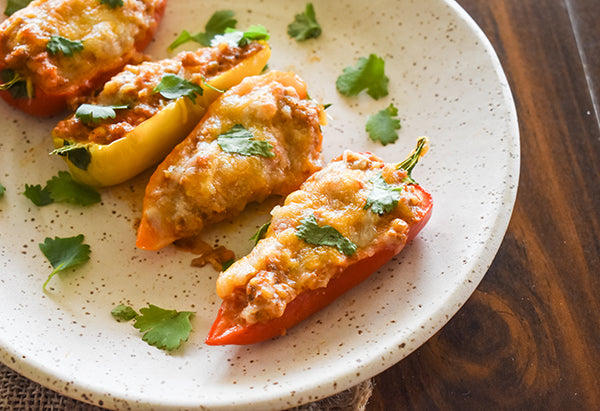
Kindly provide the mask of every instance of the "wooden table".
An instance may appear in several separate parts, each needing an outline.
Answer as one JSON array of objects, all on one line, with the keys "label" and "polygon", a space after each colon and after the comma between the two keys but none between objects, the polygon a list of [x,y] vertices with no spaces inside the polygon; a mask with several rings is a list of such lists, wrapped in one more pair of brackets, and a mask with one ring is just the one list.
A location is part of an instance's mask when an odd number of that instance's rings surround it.
[{"label": "wooden table", "polygon": [[521,171],[518,195],[510,225],[494,262],[474,294],[444,328],[413,354],[375,378],[375,389],[367,410],[473,409],[600,410],[600,51],[600,0],[458,0],[482,28],[495,48],[505,70],[515,98],[521,133]]}]

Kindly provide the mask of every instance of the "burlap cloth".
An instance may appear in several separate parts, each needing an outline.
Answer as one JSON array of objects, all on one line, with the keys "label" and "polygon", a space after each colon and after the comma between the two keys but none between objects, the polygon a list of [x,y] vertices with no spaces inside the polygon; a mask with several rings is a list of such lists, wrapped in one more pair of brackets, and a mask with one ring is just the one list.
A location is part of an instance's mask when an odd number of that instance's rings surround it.
[{"label": "burlap cloth", "polygon": [[[33,410],[72,411],[102,411],[102,408],[87,404],[65,396],[44,387],[20,375],[4,365],[0,363],[0,410]],[[296,411],[325,411],[344,410],[363,411],[372,393],[372,382],[368,380],[359,385],[328,398],[292,409]]]}]

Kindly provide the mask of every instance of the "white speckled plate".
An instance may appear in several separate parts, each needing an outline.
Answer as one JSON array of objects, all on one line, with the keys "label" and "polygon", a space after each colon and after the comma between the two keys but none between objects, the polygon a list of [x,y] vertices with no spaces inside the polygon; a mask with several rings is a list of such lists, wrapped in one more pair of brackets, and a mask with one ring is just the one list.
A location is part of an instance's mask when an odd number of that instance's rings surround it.
[{"label": "white speckled plate", "polygon": [[[34,119],[1,103],[0,181],[7,189],[0,201],[0,360],[31,379],[67,395],[110,408],[145,407],[163,408],[270,409],[285,408],[324,397],[363,381],[398,362],[439,330],[467,299],[486,272],[505,233],[515,199],[519,169],[519,141],[516,115],[509,87],[493,49],[471,18],[454,1],[434,0],[313,1],[324,35],[300,44],[288,38],[285,27],[304,7],[305,1],[221,1],[169,0],[167,15],[149,52],[155,59],[167,56],[166,47],[182,29],[199,32],[215,9],[234,9],[241,29],[260,22],[272,32],[272,69],[294,70],[309,83],[311,96],[332,106],[328,109],[329,125],[324,128],[324,155],[328,161],[346,148],[373,151],[391,163],[399,161],[413,148],[418,135],[429,135],[432,148],[413,174],[434,196],[434,216],[416,240],[375,275],[319,313],[290,331],[286,337],[248,347],[209,347],[202,343],[220,303],[213,290],[217,273],[210,268],[190,268],[191,255],[171,247],[157,253],[138,250],[135,245],[134,223],[139,218],[145,175],[128,184],[102,191],[103,203],[87,208],[58,204],[36,208],[22,194],[25,184],[42,184],[65,166],[61,159],[46,155],[52,148],[49,132],[58,119]],[[171,355],[147,345],[131,325],[113,321],[109,311],[120,302],[139,308],[151,303],[165,308],[195,311],[192,336],[182,348]],[[390,95],[376,102],[366,95],[345,99],[335,90],[335,81],[343,68],[372,53],[383,56],[390,81]],[[48,236],[66,237],[82,233],[92,248],[91,262],[54,278],[46,294],[41,287],[51,268],[37,246]],[[251,208],[234,222],[219,225],[206,234],[208,241],[230,247],[239,257],[251,249],[250,236],[267,219],[272,202]],[[398,142],[384,147],[370,141],[363,129],[367,116],[394,103],[403,122]]]}]

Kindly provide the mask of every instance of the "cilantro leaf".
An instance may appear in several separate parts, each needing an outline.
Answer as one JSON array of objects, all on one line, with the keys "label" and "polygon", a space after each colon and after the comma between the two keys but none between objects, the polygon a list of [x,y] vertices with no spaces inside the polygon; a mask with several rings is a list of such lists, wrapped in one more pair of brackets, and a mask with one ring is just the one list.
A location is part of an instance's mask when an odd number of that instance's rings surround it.
[{"label": "cilantro leaf", "polygon": [[219,10],[214,13],[205,25],[205,32],[200,32],[193,35],[184,29],[174,42],[169,45],[168,49],[172,50],[181,45],[190,41],[193,41],[204,46],[209,46],[212,40],[215,36],[224,34],[226,29],[231,28],[236,28],[237,20],[233,19],[235,12],[231,10]]},{"label": "cilantro leaf", "polygon": [[271,222],[266,222],[268,223],[263,224],[258,230],[250,239],[250,240],[254,241],[255,245],[264,237],[267,231],[270,226]]},{"label": "cilantro leaf", "polygon": [[218,136],[217,142],[223,151],[231,153],[235,153],[247,156],[257,155],[269,158],[276,156],[272,151],[273,145],[267,141],[256,140],[251,132],[239,124],[236,124],[228,131]]},{"label": "cilantro leaf", "polygon": [[168,99],[176,99],[184,96],[190,98],[194,104],[197,95],[201,96],[203,93],[203,89],[198,85],[176,75],[168,73],[163,76],[160,83],[153,90],[154,93],[159,93],[164,97]]},{"label": "cilantro leaf", "polygon": [[51,198],[50,193],[47,187],[42,188],[41,185],[31,185],[25,184],[25,191],[22,193],[29,199],[37,206],[44,206],[53,203],[54,200]]},{"label": "cilantro leaf", "polygon": [[380,215],[391,212],[397,205],[400,198],[400,191],[402,191],[402,187],[395,187],[386,183],[380,171],[376,176],[370,179],[370,182],[374,185],[368,197],[364,208],[365,210],[371,208],[372,212]]},{"label": "cilantro leaf", "polygon": [[5,8],[4,13],[6,16],[10,16],[17,11],[21,9],[26,7],[32,0],[8,0]]},{"label": "cilantro leaf", "polygon": [[47,183],[46,187],[50,194],[50,197],[56,202],[64,202],[77,205],[88,206],[100,202],[101,198],[100,194],[94,188],[79,182],[75,181],[69,173],[65,171],[59,171],[57,176],[52,177]]},{"label": "cilantro leaf", "polygon": [[236,260],[232,258],[222,263],[222,266],[221,271],[224,271],[228,269],[235,261]]},{"label": "cilantro leaf", "polygon": [[124,3],[123,0],[100,0],[100,3],[108,5],[110,8],[115,9],[118,7],[123,7]]},{"label": "cilantro leaf", "polygon": [[119,321],[123,321],[127,322],[135,318],[140,315],[131,307],[121,304],[111,310],[111,314],[115,320]]},{"label": "cilantro leaf", "polygon": [[82,40],[75,40],[73,41],[63,37],[59,36],[53,35],[50,39],[46,46],[47,51],[51,54],[54,55],[61,53],[66,56],[72,56],[76,52],[80,52],[84,48]]},{"label": "cilantro leaf", "polygon": [[396,118],[398,114],[397,108],[391,103],[387,108],[369,116],[366,125],[366,130],[369,134],[370,139],[374,141],[379,141],[384,145],[394,143],[398,138],[397,130],[401,128],[400,120]]},{"label": "cilantro leaf", "polygon": [[116,110],[122,109],[126,109],[129,107],[126,105],[110,105],[106,106],[102,105],[82,104],[77,108],[75,114],[76,118],[87,124],[96,124],[103,120],[110,118],[113,119],[116,117]]},{"label": "cilantro leaf", "polygon": [[233,47],[237,46],[242,47],[246,46],[251,41],[268,40],[270,36],[265,27],[261,25],[253,25],[243,32],[230,28],[226,29],[224,34],[215,36],[211,41],[210,45],[215,46],[223,42],[227,43]]},{"label": "cilantro leaf", "polygon": [[335,247],[342,253],[349,257],[357,251],[357,246],[350,240],[345,237],[333,227],[329,225],[319,226],[314,214],[302,219],[297,229],[297,236],[310,244],[317,245],[323,245]]},{"label": "cilantro leaf", "polygon": [[6,190],[6,189],[0,182],[0,197],[3,197],[4,194]]},{"label": "cilantro leaf", "polygon": [[320,36],[322,32],[322,28],[317,21],[315,11],[312,3],[307,3],[303,13],[295,15],[295,20],[287,26],[287,31],[288,35],[298,41],[303,41],[312,38],[316,38]]},{"label": "cilantro leaf", "polygon": [[190,321],[190,316],[194,313],[185,311],[179,312],[175,310],[166,310],[151,304],[150,303],[149,307],[140,309],[140,315],[136,317],[134,327],[145,333],[142,338],[147,343],[161,349],[171,351],[179,347],[182,341],[187,341],[189,334],[192,329]]},{"label": "cilantro leaf", "polygon": [[91,154],[89,150],[86,146],[80,144],[74,143],[73,144],[68,141],[64,140],[63,142],[63,146],[52,151],[50,155],[54,154],[62,156],[66,156],[71,163],[77,167],[86,171],[91,161]]},{"label": "cilantro leaf", "polygon": [[339,92],[346,96],[354,96],[358,94],[363,90],[367,89],[367,94],[376,99],[388,95],[388,91],[387,87],[390,79],[385,75],[384,68],[385,64],[383,59],[374,54],[370,54],[369,58],[361,57],[355,67],[347,67],[343,69],[343,74],[338,77],[336,81],[336,86]]},{"label": "cilantro leaf", "polygon": [[88,244],[83,244],[84,236],[79,234],[78,236],[65,238],[55,237],[54,239],[47,237],[44,242],[39,244],[39,248],[49,261],[54,269],[43,284],[44,291],[48,283],[57,273],[84,263],[89,260],[90,248]]},{"label": "cilantro leaf", "polygon": [[12,97],[16,99],[29,97],[31,99],[34,95],[34,91],[32,87],[28,85],[28,82],[22,77],[18,73],[11,69],[4,69],[0,71],[0,79],[2,82],[0,85],[0,90],[8,90]]}]

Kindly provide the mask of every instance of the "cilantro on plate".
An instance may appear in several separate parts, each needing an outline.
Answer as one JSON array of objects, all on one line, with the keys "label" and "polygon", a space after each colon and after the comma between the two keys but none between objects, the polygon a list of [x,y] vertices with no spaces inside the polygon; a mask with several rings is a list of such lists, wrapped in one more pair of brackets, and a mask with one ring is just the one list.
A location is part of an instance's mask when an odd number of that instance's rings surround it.
[{"label": "cilantro on plate", "polygon": [[297,236],[308,243],[315,245],[323,245],[335,247],[342,253],[349,257],[357,251],[357,246],[352,241],[345,237],[333,227],[329,225],[320,226],[313,214],[301,220],[300,224],[297,228]]},{"label": "cilantro on plate", "polygon": [[362,57],[359,59],[355,67],[347,67],[343,69],[343,74],[338,77],[336,81],[336,86],[339,92],[346,96],[354,96],[366,89],[368,94],[375,100],[388,95],[388,87],[389,79],[385,74],[385,63],[383,59],[374,54],[370,54],[368,58]]},{"label": "cilantro on plate", "polygon": [[173,43],[169,45],[168,49],[173,50],[177,47],[190,41],[198,43],[204,46],[210,46],[211,41],[215,36],[224,34],[226,29],[236,28],[237,20],[233,19],[235,12],[231,10],[219,10],[214,13],[205,25],[205,32],[200,32],[192,35],[188,31],[184,30],[182,32]]},{"label": "cilantro on plate", "polygon": [[391,212],[397,205],[400,198],[400,192],[402,191],[402,187],[396,187],[389,184],[385,181],[380,171],[376,176],[370,179],[370,181],[373,185],[372,189],[368,196],[367,201],[364,207],[365,210],[370,208],[372,212],[380,215]]},{"label": "cilantro on plate", "polygon": [[268,222],[264,224],[258,229],[258,231],[249,239],[254,242],[255,246],[265,235],[267,231],[270,226],[271,222]]},{"label": "cilantro on plate", "polygon": [[70,40],[61,36],[52,35],[50,39],[46,46],[47,51],[52,55],[56,55],[60,53],[66,56],[72,56],[75,52],[79,52],[83,50],[83,42],[80,40]]},{"label": "cilantro on plate", "polygon": [[228,131],[218,136],[217,142],[223,151],[231,153],[235,153],[247,156],[257,155],[269,158],[276,156],[272,151],[273,145],[267,141],[256,140],[251,132],[239,124],[236,124]]},{"label": "cilantro on plate", "polygon": [[0,90],[8,91],[14,99],[23,98],[33,98],[34,94],[34,91],[32,86],[28,84],[27,80],[20,75],[12,69],[4,69],[0,71],[0,79],[2,82],[0,85]]},{"label": "cilantro on plate", "polygon": [[26,7],[32,0],[8,0],[5,8],[4,13],[6,16],[10,16],[17,11],[21,9]]},{"label": "cilantro on plate", "polygon": [[65,238],[55,237],[54,239],[47,237],[44,242],[39,244],[39,248],[48,260],[54,269],[43,284],[44,291],[48,283],[58,272],[83,264],[89,260],[90,249],[89,245],[83,244],[84,238],[83,234],[78,236]]},{"label": "cilantro on plate", "polygon": [[81,121],[86,124],[96,124],[103,120],[111,118],[113,120],[116,116],[116,110],[122,109],[126,109],[129,107],[126,105],[101,105],[85,104],[81,104],[77,109],[75,113],[75,117]]},{"label": "cilantro on plate", "polygon": [[295,20],[287,26],[287,31],[288,35],[298,41],[303,41],[312,38],[316,38],[320,36],[322,32],[322,29],[316,19],[316,14],[312,3],[307,3],[303,13],[295,15]]},{"label": "cilantro on plate", "polygon": [[174,74],[168,73],[163,76],[160,83],[153,89],[153,93],[159,93],[164,97],[168,99],[175,99],[186,96],[194,103],[196,102],[196,96],[200,96],[203,95],[203,89],[198,85],[180,77]]},{"label": "cilantro on plate", "polygon": [[3,197],[4,194],[6,190],[6,189],[0,182],[0,197]]},{"label": "cilantro on plate", "polygon": [[187,341],[192,328],[190,318],[193,312],[185,311],[180,311],[163,309],[150,303],[148,307],[140,309],[140,314],[137,314],[133,308],[124,305],[120,305],[114,308],[111,312],[112,316],[118,321],[124,321],[135,320],[134,327],[144,333],[142,339],[149,344],[163,350],[171,351],[179,347],[183,341]]},{"label": "cilantro on plate", "polygon": [[374,141],[378,141],[385,145],[395,142],[398,138],[397,130],[401,128],[400,120],[396,118],[398,114],[398,110],[392,103],[386,108],[368,117],[366,125],[366,130],[369,134],[369,137]]},{"label": "cilantro on plate", "polygon": [[57,176],[55,176],[46,182],[46,186],[42,188],[41,185],[25,185],[25,190],[23,194],[33,202],[36,206],[42,206],[50,204],[54,202],[61,202],[85,206],[91,205],[100,202],[101,198],[100,193],[93,188],[85,184],[75,181],[69,173],[65,171],[59,171]]}]

